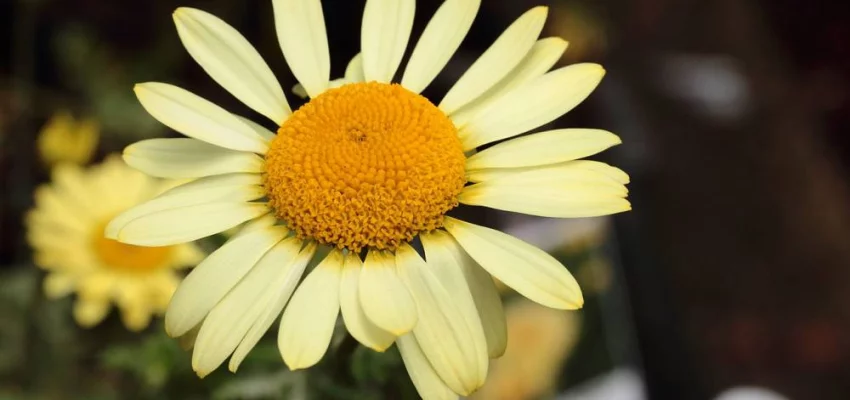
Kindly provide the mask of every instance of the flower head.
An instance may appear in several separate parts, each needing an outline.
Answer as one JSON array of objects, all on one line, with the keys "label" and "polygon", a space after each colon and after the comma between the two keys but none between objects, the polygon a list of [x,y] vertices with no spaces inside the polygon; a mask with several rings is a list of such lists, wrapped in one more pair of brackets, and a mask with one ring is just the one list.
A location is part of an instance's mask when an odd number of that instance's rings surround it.
[{"label": "flower head", "polygon": [[75,120],[71,114],[66,111],[61,111],[54,114],[41,130],[38,136],[37,145],[39,153],[45,164],[52,166],[62,163],[69,163],[77,165],[87,164],[91,159],[97,146],[99,135],[99,123],[92,119]]},{"label": "flower head", "polygon": [[204,256],[193,244],[183,244],[161,247],[143,247],[118,242],[104,237],[103,232],[108,221],[118,214],[162,192],[165,185],[130,168],[119,158],[110,158],[105,163],[84,170],[77,166],[68,164],[59,165],[54,170],[53,182],[37,189],[35,206],[26,219],[28,240],[34,251],[35,264],[49,271],[44,283],[44,290],[49,297],[60,297],[73,292],[78,293],[74,308],[74,316],[80,325],[87,327],[97,324],[106,316],[113,303],[120,309],[123,322],[130,330],[139,330],[147,326],[152,315],[163,313],[179,281],[179,274],[174,268],[197,264]]},{"label": "flower head", "polygon": [[[153,176],[198,179],[177,189],[181,195],[162,197],[120,215],[107,226],[107,236],[135,245],[168,245],[197,239],[245,223],[239,233],[199,265],[179,287],[165,317],[168,333],[180,337],[199,325],[192,366],[203,377],[230,357],[229,369],[236,370],[245,356],[282,312],[278,341],[283,360],[292,369],[310,367],[325,354],[339,313],[353,338],[380,352],[396,342],[416,388],[425,398],[452,398],[474,392],[485,380],[490,359],[504,352],[506,329],[501,303],[490,273],[537,303],[562,310],[582,307],[582,294],[571,274],[551,256],[533,246],[498,231],[451,218],[445,213],[461,204],[553,217],[586,217],[627,211],[627,175],[617,168],[593,161],[575,161],[620,143],[615,134],[593,129],[560,129],[513,138],[554,120],[580,103],[600,81],[605,71],[595,64],[578,64],[547,72],[562,55],[567,43],[555,37],[538,40],[548,9],[536,6],[518,18],[436,104],[419,95],[444,67],[468,32],[479,6],[479,0],[446,0],[436,12],[414,47],[398,85],[393,81],[410,38],[415,0],[367,0],[361,30],[361,53],[352,59],[343,78],[331,81],[329,54],[321,3],[317,0],[273,0],[276,27],[283,56],[310,101],[293,113],[274,74],[247,40],[225,22],[201,10],[182,8],[173,13],[179,35],[188,52],[217,83],[274,124],[273,131],[233,114],[179,87],[158,83],[136,85],[138,100],[154,118],[191,138],[144,140],[125,149],[127,163]],[[424,246],[424,258],[410,244],[417,237]],[[300,283],[313,257],[317,264]]]}]

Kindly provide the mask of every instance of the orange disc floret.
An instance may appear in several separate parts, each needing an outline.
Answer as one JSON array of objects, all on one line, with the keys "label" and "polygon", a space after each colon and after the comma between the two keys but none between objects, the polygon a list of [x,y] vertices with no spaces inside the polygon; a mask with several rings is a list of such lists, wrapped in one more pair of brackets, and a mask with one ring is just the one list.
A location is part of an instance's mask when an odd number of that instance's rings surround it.
[{"label": "orange disc floret", "polygon": [[325,92],[294,112],[281,126],[266,155],[265,185],[270,203],[281,218],[302,238],[310,238],[356,252],[365,247],[391,250],[422,232],[433,230],[442,226],[445,213],[457,205],[457,196],[465,184],[465,158],[456,129],[447,116],[425,98],[398,85],[370,82],[349,84]]}]

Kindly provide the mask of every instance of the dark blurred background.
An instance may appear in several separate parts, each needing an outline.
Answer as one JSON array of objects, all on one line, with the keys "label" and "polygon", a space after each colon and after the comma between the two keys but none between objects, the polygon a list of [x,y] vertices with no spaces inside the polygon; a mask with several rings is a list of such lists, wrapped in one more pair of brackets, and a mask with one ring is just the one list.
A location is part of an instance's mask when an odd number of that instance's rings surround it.
[{"label": "dark blurred background", "polygon": [[[581,224],[595,223],[593,239],[578,240],[568,234],[547,249],[578,266],[589,258],[605,260],[607,281],[597,293],[576,273],[589,295],[577,344],[562,367],[555,392],[566,392],[563,399],[711,399],[733,386],[764,387],[790,399],[850,399],[850,195],[847,174],[850,167],[850,44],[850,2],[819,0],[552,0],[547,2],[484,0],[471,32],[438,80],[423,93],[436,100],[517,16],[535,4],[550,5],[544,36],[561,36],[571,43],[559,65],[594,61],[607,67],[606,79],[588,101],[552,125],[560,127],[596,127],[618,133],[624,142],[599,158],[629,172],[633,212],[595,221],[567,221],[563,232],[582,231]],[[154,80],[179,84],[239,114],[256,116],[207,77],[182,48],[170,17],[177,6],[195,6],[219,16],[242,32],[258,49],[287,90],[295,84],[277,45],[270,0],[245,0],[113,2],[98,0],[4,0],[0,5],[0,33],[3,49],[0,73],[0,264],[7,283],[19,278],[18,271],[29,270],[31,253],[23,236],[22,216],[32,205],[32,190],[49,179],[49,171],[39,160],[36,143],[40,128],[60,109],[99,120],[102,131],[97,160],[138,139],[171,134],[144,113],[131,92],[133,83]],[[33,323],[23,323],[20,333],[3,333],[0,398],[22,398],[51,377],[33,378],[42,370],[33,359]],[[358,48],[363,1],[323,1],[331,48],[332,76],[339,76]],[[132,367],[114,373],[80,349],[66,364],[83,370],[72,379],[118,379],[118,388],[134,388]],[[476,209],[474,217],[533,238],[542,221]],[[66,346],[102,350],[97,338],[116,337],[109,328],[82,332],[70,327]],[[77,380],[34,398],[89,398]],[[413,42],[441,2],[418,0]],[[624,390],[580,397],[608,385],[625,376],[630,377]],[[9,311],[5,331],[22,318]],[[23,351],[14,340],[30,337]],[[138,339],[118,335],[123,346]],[[120,392],[119,399],[148,394]],[[4,297],[13,291],[11,284],[4,285]]]}]

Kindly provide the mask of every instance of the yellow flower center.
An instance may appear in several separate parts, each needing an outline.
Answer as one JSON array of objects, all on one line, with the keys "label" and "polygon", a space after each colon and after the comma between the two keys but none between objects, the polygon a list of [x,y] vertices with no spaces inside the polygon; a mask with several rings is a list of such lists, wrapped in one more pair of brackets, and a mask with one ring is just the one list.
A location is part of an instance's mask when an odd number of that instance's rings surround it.
[{"label": "yellow flower center", "polygon": [[167,261],[173,252],[173,246],[159,247],[149,247],[137,246],[123,243],[110,239],[104,237],[104,229],[107,224],[103,224],[99,229],[95,230],[93,241],[95,252],[103,264],[112,269],[127,272],[148,272],[165,266]]},{"label": "yellow flower center", "polygon": [[456,129],[447,116],[425,98],[409,91],[399,85],[371,82],[350,84],[328,90],[293,113],[280,128],[267,153],[265,183],[269,201],[279,218],[285,221],[300,236],[354,251],[364,248],[393,249],[422,232],[442,227],[445,213],[457,205],[457,196],[465,184],[465,158]]}]

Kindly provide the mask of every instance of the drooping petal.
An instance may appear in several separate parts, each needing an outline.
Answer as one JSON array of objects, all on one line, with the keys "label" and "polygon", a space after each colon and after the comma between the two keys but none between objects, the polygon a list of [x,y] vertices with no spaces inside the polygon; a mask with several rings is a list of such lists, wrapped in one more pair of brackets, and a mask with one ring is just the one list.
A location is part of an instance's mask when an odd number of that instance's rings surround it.
[{"label": "drooping petal", "polygon": [[234,227],[248,220],[259,217],[269,212],[268,206],[264,203],[228,202],[213,202],[204,204],[168,209],[151,213],[133,220],[124,225],[116,234],[116,240],[126,243],[142,246],[163,246],[189,242],[221,232]]},{"label": "drooping petal", "polygon": [[545,252],[521,240],[496,230],[464,222],[447,216],[445,223],[445,227],[469,255],[489,273],[527,298],[546,306],[559,309],[578,309],[584,304],[580,288],[571,274],[561,263]]},{"label": "drooping petal", "polygon": [[264,254],[284,237],[288,231],[282,227],[273,227],[265,229],[259,229],[230,241],[212,253],[188,275],[174,293],[165,316],[165,327],[168,334],[173,337],[178,337],[183,335],[201,322],[207,314],[254,266],[262,258]]},{"label": "drooping petal", "polygon": [[462,127],[481,111],[487,107],[494,101],[513,89],[542,75],[549,71],[562,56],[568,45],[563,39],[556,37],[549,37],[537,41],[518,65],[496,84],[479,97],[454,112],[450,116],[455,126]]},{"label": "drooping petal", "polygon": [[506,321],[501,299],[492,277],[468,256],[449,234],[441,230],[437,230],[421,236],[430,266],[432,258],[445,258],[446,256],[439,253],[448,252],[460,263],[460,267],[473,299],[486,339],[489,358],[499,358],[505,351],[507,344],[507,330]]},{"label": "drooping petal", "polygon": [[377,326],[366,317],[362,307],[359,295],[359,282],[362,265],[358,255],[349,252],[345,257],[340,286],[339,296],[341,311],[346,328],[351,335],[362,344],[376,351],[383,352],[393,344],[395,336]]},{"label": "drooping petal", "polygon": [[279,274],[271,286],[277,289],[266,292],[260,301],[264,306],[265,311],[256,320],[238,346],[231,357],[228,368],[232,373],[236,371],[249,352],[260,340],[280,314],[294,291],[306,267],[315,254],[317,245],[313,242],[309,242],[301,251],[296,258],[283,268],[279,268]]},{"label": "drooping petal", "polygon": [[307,368],[317,363],[324,355],[330,343],[340,307],[339,290],[344,258],[341,250],[335,249],[317,266],[309,274],[299,286],[285,310],[282,317],[278,337],[278,346],[285,363],[292,370]]},{"label": "drooping petal", "polygon": [[[488,360],[485,337],[473,305],[464,299],[471,296],[466,288],[451,290],[455,288],[461,288],[457,281],[448,287],[437,277],[437,273],[416,252],[413,248],[406,244],[396,249],[396,262],[399,275],[413,296],[417,309],[419,320],[413,330],[415,336],[428,360],[441,379],[455,392],[462,395],[469,395],[482,385],[486,377]],[[444,271],[451,267],[445,267],[440,270]],[[459,279],[463,282],[462,274]]]},{"label": "drooping petal", "polygon": [[281,124],[292,112],[279,83],[269,67],[254,47],[235,29],[214,15],[194,8],[181,7],[174,12],[173,17],[180,39],[191,56],[215,81],[242,102],[259,113],[267,117],[277,124]]},{"label": "drooping petal", "polygon": [[469,30],[480,6],[480,0],[446,0],[435,13],[424,30],[410,57],[401,81],[402,86],[415,93],[419,93],[427,87],[440,72],[458,48]]},{"label": "drooping petal", "polygon": [[407,288],[397,275],[395,261],[392,256],[379,251],[369,251],[359,277],[359,291],[360,303],[367,318],[378,327],[396,336],[401,335],[413,329],[417,321],[416,305]]},{"label": "drooping petal", "polygon": [[173,85],[155,82],[136,84],[134,90],[140,102],[147,112],[166,126],[187,136],[229,149],[264,154],[268,148],[267,142],[235,116],[218,106],[186,90]]},{"label": "drooping petal", "polygon": [[618,136],[606,131],[595,129],[560,129],[533,134],[513,139],[488,148],[469,157],[466,163],[467,170],[471,170],[491,168],[513,168],[553,164],[580,159],[600,152],[610,147],[622,143]]},{"label": "drooping petal", "polygon": [[132,167],[152,176],[166,178],[196,178],[220,174],[245,172],[258,174],[262,172],[264,167],[262,158],[250,152],[235,151],[209,144],[199,140],[186,138],[175,138],[173,139],[150,139],[137,142],[125,148],[123,155],[125,162]]},{"label": "drooping petal", "polygon": [[228,174],[204,178],[184,184],[169,190],[155,198],[130,209],[118,215],[106,226],[105,233],[106,237],[116,239],[120,230],[133,220],[161,211],[223,201],[228,202],[240,202],[254,200],[265,196],[265,189],[258,185],[262,184],[262,176],[255,174]]},{"label": "drooping petal", "polygon": [[298,81],[302,84],[309,95],[314,98],[326,90],[330,79],[330,58],[326,31],[322,8],[320,0],[274,0],[272,4],[274,9],[276,30],[279,43],[287,63]]},{"label": "drooping petal", "polygon": [[485,144],[504,139],[529,131],[554,120],[570,111],[588,97],[600,82],[605,72],[603,68],[597,64],[586,63],[572,65],[552,71],[510,91],[491,103],[460,129],[459,134],[465,151]]},{"label": "drooping petal", "polygon": [[487,180],[464,188],[457,199],[463,204],[484,206],[509,211],[541,216],[564,218],[589,217],[606,215],[629,210],[631,205],[625,198],[629,192],[625,186],[602,172],[587,168],[577,167],[571,162],[548,167],[541,167],[524,172],[502,176],[497,179]]},{"label": "drooping petal", "polygon": [[436,373],[423,352],[419,344],[413,334],[405,334],[396,340],[405,367],[421,398],[428,400],[454,400],[458,399],[458,395],[453,392],[442,380]]},{"label": "drooping petal", "polygon": [[267,311],[268,303],[261,301],[266,293],[280,290],[274,284],[281,271],[281,266],[288,264],[299,252],[302,241],[293,237],[281,241],[268,251],[244,277],[222,299],[208,314],[199,331],[195,343],[192,360],[193,369],[202,377],[216,369],[233,352],[257,319]]},{"label": "drooping petal", "polygon": [[484,93],[503,78],[517,65],[533,46],[543,27],[549,10],[545,7],[539,6],[526,12],[507,28],[500,36],[470,67],[447,93],[438,106],[445,113],[450,114],[472,101]]},{"label": "drooping petal", "polygon": [[367,0],[364,12],[361,28],[361,50],[365,80],[387,83],[391,81],[400,63],[407,45],[412,27],[415,10],[415,0]]}]

